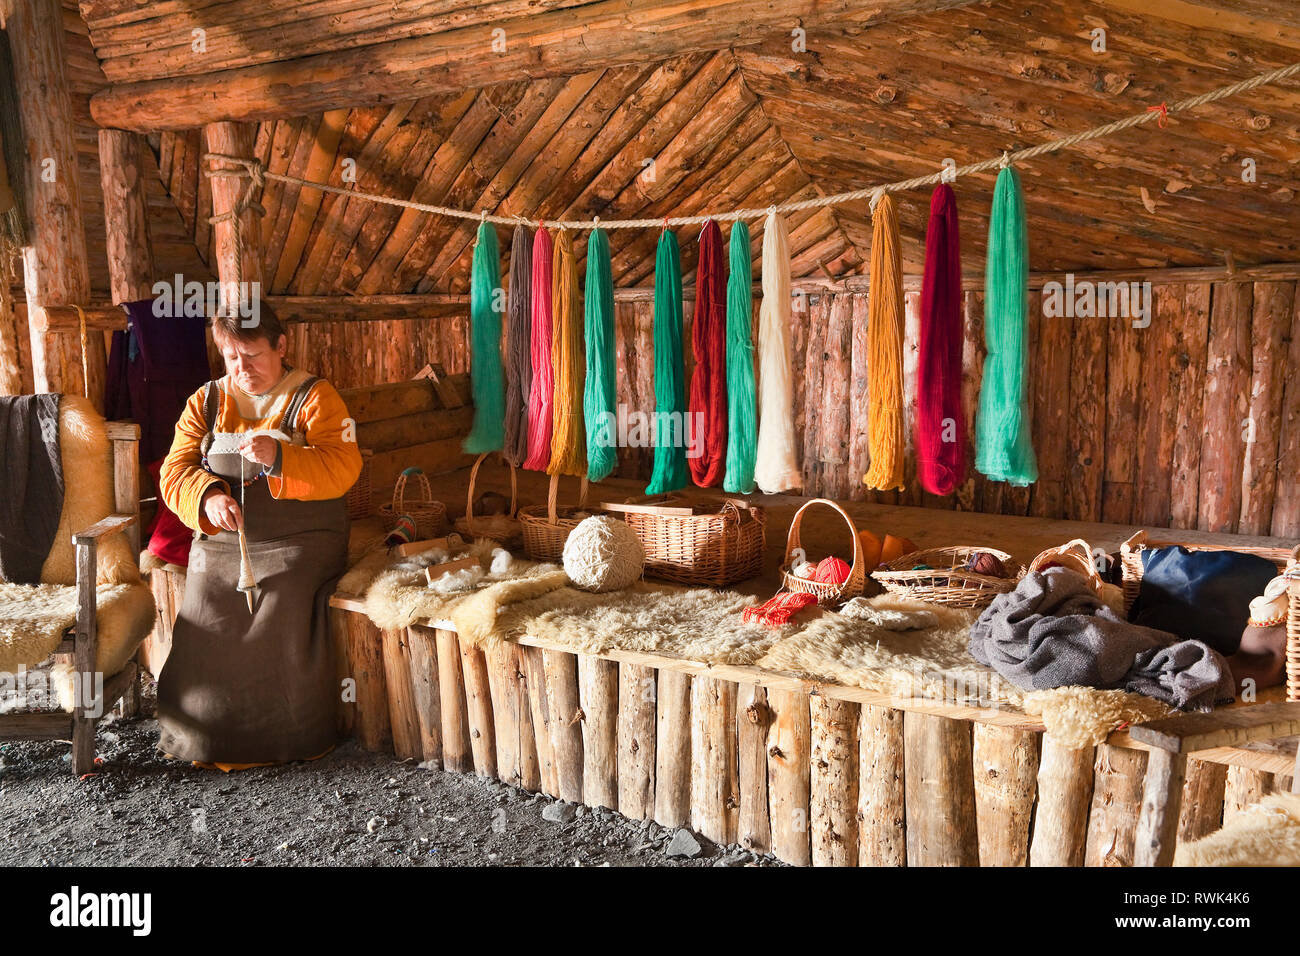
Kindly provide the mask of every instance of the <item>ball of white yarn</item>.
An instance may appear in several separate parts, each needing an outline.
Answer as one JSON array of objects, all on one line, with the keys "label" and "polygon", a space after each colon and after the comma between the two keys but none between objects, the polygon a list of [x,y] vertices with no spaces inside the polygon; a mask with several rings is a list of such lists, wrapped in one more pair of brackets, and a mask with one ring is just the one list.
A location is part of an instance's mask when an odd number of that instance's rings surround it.
[{"label": "ball of white yarn", "polygon": [[569,533],[563,552],[563,567],[573,584],[582,589],[595,592],[611,591],[626,587],[641,577],[645,560],[644,548],[632,528],[624,521],[604,515],[586,518]]}]

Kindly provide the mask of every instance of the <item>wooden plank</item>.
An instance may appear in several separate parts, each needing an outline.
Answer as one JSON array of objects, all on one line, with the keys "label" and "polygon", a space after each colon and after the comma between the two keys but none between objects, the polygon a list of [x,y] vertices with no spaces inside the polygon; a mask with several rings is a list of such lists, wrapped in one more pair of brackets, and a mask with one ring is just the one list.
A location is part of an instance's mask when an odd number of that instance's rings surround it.
[{"label": "wooden plank", "polygon": [[926,714],[906,713],[904,720],[907,861],[910,866],[975,866],[979,863],[972,765],[970,726],[963,722]]},{"label": "wooden plank", "polygon": [[973,729],[973,754],[975,799],[980,866],[1027,866],[1039,764],[1039,735],[1031,732],[978,724]]},{"label": "wooden plank", "polygon": [[[1278,476],[1300,474],[1300,376],[1288,375],[1281,398],[1279,454],[1276,465]],[[1294,538],[1300,537],[1300,482],[1290,481],[1276,481],[1270,534]],[[1286,359],[1288,369],[1300,368],[1300,289],[1298,287],[1292,314],[1289,346]]]},{"label": "wooden plank", "polygon": [[1134,739],[1153,747],[1186,754],[1221,746],[1239,745],[1251,741],[1300,735],[1300,703],[1274,702],[1238,708],[1222,708],[1210,713],[1185,713],[1135,726],[1128,731]]},{"label": "wooden plank", "polygon": [[1295,302],[1295,283],[1291,282],[1255,283],[1253,294],[1251,377],[1242,478],[1241,509],[1237,530],[1243,534],[1265,534],[1272,526],[1273,503],[1278,483],[1278,464],[1281,445],[1281,423],[1287,373],[1292,369],[1286,362]]},{"label": "wooden plank", "polygon": [[690,821],[692,829],[718,844],[734,844],[737,838],[739,811],[735,714],[737,685],[731,682],[697,677],[691,683],[691,762]]},{"label": "wooden plank", "polygon": [[631,664],[621,664],[619,669],[617,747],[618,810],[625,817],[642,820],[653,818],[655,801],[656,735],[656,709],[657,695],[656,674],[653,668]]},{"label": "wooden plank", "polygon": [[857,866],[859,853],[857,812],[859,799],[858,770],[859,766],[858,727],[860,712],[858,705],[814,695],[810,700],[811,736],[810,821],[813,866]]},{"label": "wooden plank", "polygon": [[662,826],[677,827],[686,824],[690,818],[691,766],[691,675],[666,668],[658,672],[656,696],[657,712],[655,758],[656,762],[654,820]]},{"label": "wooden plank", "polygon": [[618,663],[583,654],[577,656],[579,698],[582,715],[581,723],[583,763],[582,773],[583,803],[588,806],[615,809],[618,805]]},{"label": "wooden plank", "polygon": [[1163,427],[1174,433],[1169,515],[1172,527],[1195,528],[1199,512],[1201,457],[1204,430],[1205,374],[1208,352],[1211,291],[1207,284],[1184,285],[1179,323],[1173,328],[1175,365],[1169,372],[1167,390],[1163,398]]},{"label": "wooden plank", "polygon": [[1253,287],[1248,284],[1221,283],[1214,286],[1205,386],[1205,419],[1201,457],[1200,508],[1197,527],[1204,530],[1233,533],[1238,530],[1241,511],[1242,476],[1246,445],[1243,439],[1249,407],[1251,371],[1251,322]]},{"label": "wooden plank", "polygon": [[1101,520],[1102,475],[1104,470],[1107,380],[1106,367],[1109,328],[1119,322],[1113,319],[1092,318],[1074,321],[1067,395],[1068,403],[1066,466],[1063,491],[1064,505],[1062,516],[1074,520],[1092,521]]},{"label": "wooden plank", "polygon": [[768,690],[769,705],[774,713],[769,729],[768,748],[768,788],[770,804],[769,816],[772,832],[772,852],[781,859],[794,865],[803,866],[811,865],[810,818],[811,744],[811,718],[808,694],[787,690]]}]

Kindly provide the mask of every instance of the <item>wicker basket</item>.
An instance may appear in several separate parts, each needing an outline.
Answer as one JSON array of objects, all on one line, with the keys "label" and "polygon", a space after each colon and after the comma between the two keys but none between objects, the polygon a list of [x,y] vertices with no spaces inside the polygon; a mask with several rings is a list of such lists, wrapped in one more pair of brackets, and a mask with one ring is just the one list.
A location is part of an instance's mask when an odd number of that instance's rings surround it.
[{"label": "wicker basket", "polygon": [[1228,545],[1211,545],[1190,542],[1150,540],[1145,531],[1139,531],[1121,545],[1120,551],[1125,613],[1129,613],[1139,594],[1144,571],[1142,552],[1147,549],[1180,546],[1190,551],[1231,551],[1257,555],[1272,561],[1289,579],[1286,658],[1286,692],[1288,701],[1300,701],[1300,547],[1292,549]]},{"label": "wicker basket", "polygon": [[[885,589],[899,595],[926,602],[962,608],[981,609],[989,605],[997,595],[1013,590],[1024,569],[1014,563],[1010,554],[986,547],[956,546],[916,551],[886,563],[872,575]],[[973,553],[989,553],[1001,560],[1008,573],[1006,578],[966,570],[965,565]],[[928,565],[925,569],[915,570],[916,565]]]},{"label": "wicker basket", "polygon": [[373,452],[362,448],[361,452],[363,464],[359,475],[356,481],[347,493],[346,498],[347,513],[350,519],[362,519],[370,516],[372,509],[371,460]]},{"label": "wicker basket", "polygon": [[[399,516],[404,514],[412,517],[416,524],[417,537],[421,539],[439,537],[447,530],[446,509],[443,503],[433,499],[428,480],[421,469],[412,467],[404,470],[399,476],[395,484],[391,503],[381,506],[378,513],[389,522],[395,524]],[[422,493],[418,499],[408,497],[406,491],[409,478],[417,478]]]},{"label": "wicker basket", "polygon": [[519,509],[518,516],[522,531],[524,551],[531,560],[557,562],[562,561],[564,545],[571,530],[592,513],[585,508],[589,482],[586,477],[582,477],[578,501],[576,507],[560,509],[557,505],[559,475],[551,475],[547,504]]},{"label": "wicker basket", "polygon": [[[781,568],[783,587],[792,592],[813,594],[821,605],[837,604],[863,594],[867,576],[864,555],[858,530],[850,516],[836,503],[828,499],[814,499],[805,503],[794,515],[789,526],[785,555]],[[803,513],[815,504],[832,508],[843,518],[851,533],[853,544],[853,559],[848,578],[841,584],[820,582],[798,577],[792,572],[793,552],[800,546],[800,527]]]},{"label": "wicker basket", "polygon": [[765,544],[766,512],[742,499],[725,498],[720,507],[701,505],[692,506],[680,500],[658,497],[624,502],[605,502],[598,506],[600,510],[620,513],[638,536],[646,552],[645,576],[691,586],[723,587],[761,574]]},{"label": "wicker basket", "polygon": [[[470,541],[479,538],[494,540],[507,549],[520,547],[522,540],[521,524],[517,516],[517,475],[515,467],[498,452],[480,454],[471,470],[467,493],[466,514],[454,522],[455,529]],[[474,516],[473,509],[477,477],[481,466],[490,455],[496,455],[501,462],[510,468],[511,492],[509,508],[505,514]]]}]

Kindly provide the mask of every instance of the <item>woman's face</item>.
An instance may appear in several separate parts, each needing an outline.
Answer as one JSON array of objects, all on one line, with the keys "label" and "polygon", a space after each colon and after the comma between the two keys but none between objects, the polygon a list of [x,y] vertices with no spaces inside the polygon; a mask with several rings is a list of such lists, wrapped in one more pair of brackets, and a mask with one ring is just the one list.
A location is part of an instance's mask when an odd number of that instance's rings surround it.
[{"label": "woman's face", "polygon": [[257,395],[263,394],[278,383],[283,373],[283,358],[286,353],[286,338],[281,334],[274,346],[268,339],[260,337],[251,341],[246,341],[220,336],[215,341],[221,351],[227,372],[238,387],[248,394]]}]

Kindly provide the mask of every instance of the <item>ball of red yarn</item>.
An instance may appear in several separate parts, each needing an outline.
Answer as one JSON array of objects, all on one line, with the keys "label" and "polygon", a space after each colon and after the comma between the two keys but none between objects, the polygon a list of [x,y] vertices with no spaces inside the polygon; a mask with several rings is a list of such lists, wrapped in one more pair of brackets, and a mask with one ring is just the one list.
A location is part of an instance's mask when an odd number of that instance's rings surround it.
[{"label": "ball of red yarn", "polygon": [[814,573],[813,580],[820,583],[828,583],[836,585],[841,585],[847,581],[851,571],[850,565],[840,558],[831,556],[823,559],[818,564]]}]

